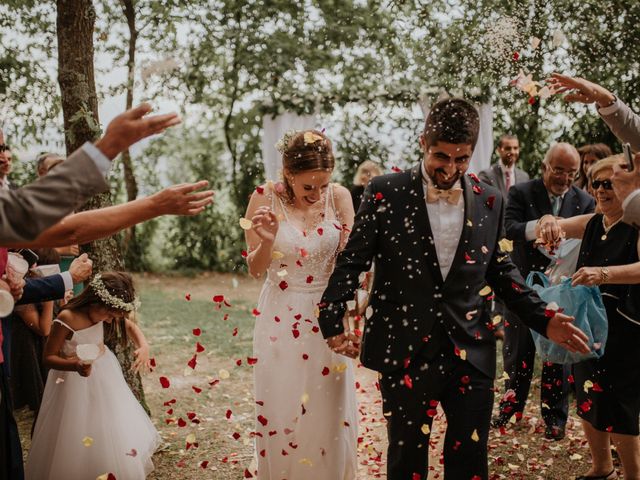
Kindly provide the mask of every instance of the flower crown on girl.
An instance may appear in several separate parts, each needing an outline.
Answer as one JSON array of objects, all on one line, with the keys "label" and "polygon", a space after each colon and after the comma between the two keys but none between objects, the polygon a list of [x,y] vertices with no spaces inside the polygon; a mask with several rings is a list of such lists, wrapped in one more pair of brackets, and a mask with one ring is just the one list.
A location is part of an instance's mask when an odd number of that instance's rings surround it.
[{"label": "flower crown on girl", "polygon": [[101,274],[97,274],[90,283],[90,285],[94,291],[103,303],[118,310],[129,312],[136,310],[140,306],[140,302],[138,298],[134,298],[134,300],[130,302],[126,302],[122,299],[110,293],[102,280]]}]

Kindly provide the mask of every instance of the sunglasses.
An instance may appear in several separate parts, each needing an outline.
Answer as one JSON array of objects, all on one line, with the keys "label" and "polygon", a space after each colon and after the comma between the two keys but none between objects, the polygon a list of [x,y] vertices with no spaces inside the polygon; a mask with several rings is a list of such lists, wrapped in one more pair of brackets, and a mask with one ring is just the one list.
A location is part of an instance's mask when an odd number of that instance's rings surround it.
[{"label": "sunglasses", "polygon": [[0,153],[4,152],[5,151],[9,151],[12,149],[6,144],[0,144]]},{"label": "sunglasses", "polygon": [[611,180],[595,180],[593,181],[592,181],[591,185],[594,191],[599,190],[597,189],[601,186],[606,190],[612,190],[613,188]]}]

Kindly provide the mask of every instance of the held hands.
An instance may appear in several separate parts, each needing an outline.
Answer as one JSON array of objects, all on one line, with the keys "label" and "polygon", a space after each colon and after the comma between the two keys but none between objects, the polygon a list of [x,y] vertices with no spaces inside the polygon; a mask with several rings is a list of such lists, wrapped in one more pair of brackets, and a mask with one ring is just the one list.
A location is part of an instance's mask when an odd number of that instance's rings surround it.
[{"label": "held hands", "polygon": [[136,107],[126,111],[113,119],[107,127],[104,136],[95,143],[95,146],[110,159],[114,158],[120,153],[142,139],[161,132],[170,127],[179,124],[181,121],[177,113],[172,113],[160,115],[146,116],[152,110],[152,106],[146,102]]},{"label": "held hands", "polygon": [[548,338],[572,353],[579,352],[585,354],[589,353],[590,350],[587,344],[588,338],[583,332],[571,323],[575,318],[557,312],[550,320],[548,324],[546,333]]},{"label": "held hands", "polygon": [[339,354],[344,355],[350,358],[357,358],[360,352],[360,341],[359,337],[348,329],[348,321],[345,317],[343,321],[345,327],[345,331],[338,335],[326,339],[327,344],[332,351]]},{"label": "held hands", "polygon": [[74,285],[80,283],[88,279],[92,272],[92,261],[85,252],[71,262],[69,269]]},{"label": "held hands", "polygon": [[261,240],[271,243],[274,243],[279,226],[278,220],[274,212],[267,206],[260,206],[255,212],[251,219],[253,226],[253,231],[259,236]]},{"label": "held hands", "polygon": [[179,215],[192,216],[201,213],[205,207],[213,202],[213,197],[214,193],[212,190],[198,191],[208,186],[209,182],[205,180],[194,183],[188,183],[171,186],[149,197],[161,215]]},{"label": "held hands", "polygon": [[150,351],[148,345],[143,345],[134,351],[135,360],[132,366],[131,370],[137,373],[142,370],[143,373],[147,373],[151,371]]},{"label": "held hands", "polygon": [[579,77],[573,77],[562,75],[554,72],[547,82],[553,93],[563,93],[571,90],[563,99],[568,102],[575,102],[588,104],[595,103],[601,108],[605,106],[609,105],[615,101],[615,96],[605,88],[599,85]]}]

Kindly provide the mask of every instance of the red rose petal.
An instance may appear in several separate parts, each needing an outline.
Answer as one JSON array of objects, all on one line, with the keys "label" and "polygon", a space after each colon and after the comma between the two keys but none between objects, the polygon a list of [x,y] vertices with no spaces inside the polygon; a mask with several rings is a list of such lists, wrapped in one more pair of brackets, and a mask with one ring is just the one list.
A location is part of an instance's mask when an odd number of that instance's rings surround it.
[{"label": "red rose petal", "polygon": [[263,416],[262,415],[258,415],[257,419],[259,423],[263,426],[265,426],[268,424],[268,420]]},{"label": "red rose petal", "polygon": [[255,189],[258,194],[263,194],[264,192],[264,188],[261,186],[257,186],[256,189]]},{"label": "red rose petal", "polygon": [[196,352],[199,353],[203,353],[201,352],[205,351],[205,347],[203,346],[198,342],[196,344]]},{"label": "red rose petal", "polygon": [[192,386],[193,391],[198,394],[202,392],[202,389],[198,387],[194,386]]},{"label": "red rose petal", "polygon": [[258,362],[258,358],[248,357],[247,358],[247,363],[250,365],[254,365]]},{"label": "red rose petal", "polygon": [[178,426],[182,428],[183,426],[184,428],[187,424],[185,420],[181,418],[179,418],[178,421]]},{"label": "red rose petal", "polygon": [[411,377],[407,374],[405,374],[404,377],[404,383],[407,388],[412,389],[413,387],[412,381]]},{"label": "red rose petal", "polygon": [[309,284],[313,282],[314,277],[312,275],[308,275],[306,279],[306,283]]},{"label": "red rose petal", "polygon": [[190,368],[195,369],[197,362],[197,356],[195,353],[194,356],[189,360],[187,364]]},{"label": "red rose petal", "polygon": [[282,280],[279,284],[279,288],[284,291],[285,290],[288,288],[288,283],[286,281]]},{"label": "red rose petal", "polygon": [[200,336],[201,334],[201,329],[199,328],[194,328],[192,332],[194,336]]},{"label": "red rose petal", "polygon": [[382,193],[381,192],[377,192],[375,195],[375,200],[379,201],[383,199],[384,197]]},{"label": "red rose petal", "polygon": [[163,376],[159,378],[162,388],[169,388],[170,384],[170,382],[168,378]]},{"label": "red rose petal", "polygon": [[185,293],[185,299],[188,301],[192,300],[191,299],[191,295],[187,293],[186,295]]},{"label": "red rose petal", "polygon": [[325,366],[322,371],[322,375],[325,376],[329,375],[330,371],[330,369],[329,368]]},{"label": "red rose petal", "polygon": [[221,303],[224,302],[224,296],[222,295],[217,295],[213,296],[213,301],[217,303]]}]

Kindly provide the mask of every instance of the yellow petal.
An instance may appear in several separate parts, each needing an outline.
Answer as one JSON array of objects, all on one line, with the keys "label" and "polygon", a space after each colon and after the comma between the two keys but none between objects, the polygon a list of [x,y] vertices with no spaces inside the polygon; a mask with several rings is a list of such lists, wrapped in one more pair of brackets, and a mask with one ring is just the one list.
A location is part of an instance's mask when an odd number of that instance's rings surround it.
[{"label": "yellow petal", "polygon": [[569,456],[570,460],[575,461],[581,460],[583,458],[582,455],[578,454],[579,453],[574,453],[570,457]]},{"label": "yellow petal", "polygon": [[487,285],[488,286],[486,286],[480,290],[479,295],[481,296],[485,296],[489,295],[492,291],[491,287]]},{"label": "yellow petal", "polygon": [[478,442],[479,440],[479,436],[476,429],[474,429],[473,434],[472,432],[471,438],[474,442]]},{"label": "yellow petal", "polygon": [[82,442],[85,447],[91,447],[94,441],[93,438],[87,436],[82,439]]},{"label": "yellow petal", "polygon": [[186,436],[186,443],[193,444],[196,442],[196,437],[194,433],[191,433]]},{"label": "yellow petal", "polygon": [[513,250],[513,241],[505,238],[504,238],[499,241],[499,245],[500,249],[504,252],[512,252]]},{"label": "yellow petal", "polygon": [[305,144],[312,144],[320,140],[323,140],[323,137],[313,132],[308,131],[304,133],[304,140]]},{"label": "yellow petal", "polygon": [[219,372],[219,377],[222,379],[227,379],[231,376],[230,375],[228,371],[224,369],[220,369]]},{"label": "yellow petal", "polygon": [[240,227],[244,230],[250,230],[253,226],[251,220],[244,218],[240,218],[239,221]]},{"label": "yellow petal", "polygon": [[103,474],[97,477],[96,480],[108,480],[109,473],[108,475],[108,473],[104,473],[106,474]]},{"label": "yellow petal", "polygon": [[347,364],[345,363],[341,363],[333,366],[333,370],[338,373],[341,373],[345,371],[347,367]]},{"label": "yellow petal", "polygon": [[466,320],[470,321],[471,320],[472,320],[474,316],[478,313],[478,312],[477,308],[476,310],[470,311],[466,313]]},{"label": "yellow petal", "polygon": [[460,357],[462,360],[466,360],[467,356],[467,354],[466,350],[462,349],[460,351]]},{"label": "yellow petal", "polygon": [[283,258],[284,256],[284,254],[282,252],[274,250],[271,255],[271,257],[273,260],[277,260]]},{"label": "yellow petal", "polygon": [[313,464],[311,460],[307,458],[303,458],[299,460],[299,462],[300,464],[307,465],[311,467],[313,466]]},{"label": "yellow petal", "polygon": [[428,424],[423,424],[421,428],[422,433],[426,435],[429,435],[430,431],[430,428]]},{"label": "yellow petal", "polygon": [[288,275],[288,273],[286,269],[284,269],[277,272],[277,276],[281,278],[284,277]]},{"label": "yellow petal", "polygon": [[586,380],[583,385],[583,389],[585,393],[588,393],[589,389],[591,389],[593,386],[593,382],[589,380]]},{"label": "yellow petal", "polygon": [[301,397],[301,402],[302,404],[306,404],[308,401],[310,397],[309,397],[308,393],[304,393]]},{"label": "yellow petal", "polygon": [[492,324],[494,325],[498,325],[502,320],[502,316],[500,315],[495,315],[492,319]]}]

